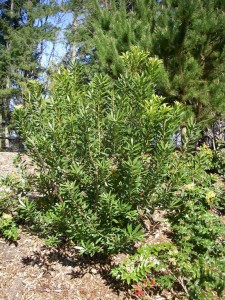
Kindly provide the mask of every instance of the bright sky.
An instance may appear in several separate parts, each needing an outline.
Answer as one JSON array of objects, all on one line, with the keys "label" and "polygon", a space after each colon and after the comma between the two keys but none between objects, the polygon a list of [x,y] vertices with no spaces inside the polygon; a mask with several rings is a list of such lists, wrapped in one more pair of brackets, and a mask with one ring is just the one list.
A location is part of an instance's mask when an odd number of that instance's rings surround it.
[{"label": "bright sky", "polygon": [[44,45],[44,54],[42,58],[42,63],[43,67],[47,67],[48,65],[52,63],[56,64],[59,63],[66,53],[66,46],[67,48],[66,39],[64,33],[66,28],[71,24],[73,19],[73,15],[71,11],[67,13],[60,13],[56,15],[58,16],[50,16],[48,20],[48,21],[54,25],[57,24],[57,26],[62,29],[60,29],[57,34],[56,42],[54,43],[46,41]]}]

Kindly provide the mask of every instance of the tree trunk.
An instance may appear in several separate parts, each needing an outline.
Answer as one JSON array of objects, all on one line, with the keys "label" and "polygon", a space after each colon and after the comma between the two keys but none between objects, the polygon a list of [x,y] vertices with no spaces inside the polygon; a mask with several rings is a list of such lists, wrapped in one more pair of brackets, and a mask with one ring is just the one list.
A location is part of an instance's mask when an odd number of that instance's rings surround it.
[{"label": "tree trunk", "polygon": [[[72,49],[71,58],[72,63],[75,63],[76,59],[77,52],[75,40],[72,45]],[[73,27],[73,31],[75,35],[76,34],[77,24],[77,16],[74,11]]]},{"label": "tree trunk", "polygon": [[4,150],[8,148],[9,148],[9,140],[7,139],[9,136],[9,132],[7,124],[7,112],[4,103],[3,99],[1,105],[0,122],[0,151]]}]

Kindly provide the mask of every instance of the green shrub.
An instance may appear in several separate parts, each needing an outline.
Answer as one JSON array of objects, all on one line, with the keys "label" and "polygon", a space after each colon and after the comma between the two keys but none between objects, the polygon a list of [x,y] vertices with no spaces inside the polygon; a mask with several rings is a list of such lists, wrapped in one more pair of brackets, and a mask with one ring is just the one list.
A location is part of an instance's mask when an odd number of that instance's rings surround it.
[{"label": "green shrub", "polygon": [[62,238],[75,243],[89,253],[102,252],[111,253],[124,249],[143,236],[140,226],[139,210],[146,207],[151,201],[151,192],[163,179],[162,173],[167,167],[169,158],[173,150],[173,135],[178,129],[180,123],[184,116],[182,106],[176,103],[172,106],[165,105],[163,98],[155,94],[155,87],[164,72],[162,62],[156,58],[152,58],[146,53],[134,47],[131,52],[124,54],[122,60],[126,67],[126,73],[121,75],[117,80],[113,80],[109,77],[97,74],[88,83],[82,72],[82,67],[76,66],[72,69],[61,69],[53,78],[51,92],[47,98],[42,96],[42,87],[34,82],[30,87],[30,93],[27,98],[25,107],[17,107],[14,116],[18,131],[24,139],[28,152],[36,167],[36,175],[32,179],[31,184],[35,185],[40,194],[47,196],[49,205],[43,217],[52,242]]},{"label": "green shrub", "polygon": [[3,213],[0,218],[0,235],[4,237],[8,240],[16,241],[18,237],[18,227],[13,220],[13,217],[9,214]]},{"label": "green shrub", "polygon": [[225,177],[225,149],[223,148],[221,149],[217,149],[219,150],[214,151],[213,160],[213,166],[216,171],[223,176],[224,179]]},{"label": "green shrub", "polygon": [[[212,151],[204,146],[195,153],[184,152],[176,152],[171,155],[171,162],[167,170],[167,176],[164,176],[164,182],[162,187],[155,191],[154,200],[155,205],[161,205],[161,209],[165,211],[165,215],[169,221],[171,234],[170,235],[171,243],[151,245],[145,245],[138,249],[137,253],[129,257],[126,262],[116,267],[112,271],[112,275],[129,283],[137,282],[148,291],[156,287],[160,289],[175,287],[179,286],[189,299],[214,299],[216,292],[221,298],[225,285],[225,273],[224,275],[225,262],[224,258],[225,252],[224,246],[225,242],[225,227],[222,223],[221,217],[217,214],[217,210],[221,205],[221,196],[222,192],[217,183],[218,177],[207,172],[212,166],[213,155]],[[150,284],[145,287],[144,282],[151,282],[152,278],[156,283],[153,288]]]}]

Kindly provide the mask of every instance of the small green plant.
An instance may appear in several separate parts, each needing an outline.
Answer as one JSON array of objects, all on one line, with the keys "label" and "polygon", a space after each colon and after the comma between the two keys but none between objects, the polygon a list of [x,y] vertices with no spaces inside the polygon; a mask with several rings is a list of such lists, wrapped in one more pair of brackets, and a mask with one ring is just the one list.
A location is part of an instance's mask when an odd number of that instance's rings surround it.
[{"label": "small green plant", "polygon": [[219,149],[213,152],[213,167],[224,179],[225,177],[225,149],[223,148],[221,149]]},{"label": "small green plant", "polygon": [[0,231],[1,235],[5,237],[6,239],[15,241],[18,237],[18,227],[19,221],[18,214],[22,201],[22,196],[27,193],[27,188],[23,179],[14,174],[10,174],[0,179],[0,185],[1,183],[0,190],[0,216],[1,214],[0,223]]},{"label": "small green plant", "polygon": [[10,214],[6,214],[4,212],[0,218],[0,234],[8,240],[12,241],[16,241],[18,238],[18,227],[13,220],[13,218]]},{"label": "small green plant", "polygon": [[12,241],[16,241],[18,237],[18,227],[16,223],[15,222],[13,217],[16,211],[17,205],[17,201],[14,188],[18,183],[18,178],[13,175],[9,175],[1,179],[0,184],[0,235],[7,239],[8,240]]},{"label": "small green plant", "polygon": [[[112,269],[111,273],[115,278],[120,279],[124,281],[128,284],[133,283],[147,282],[150,283],[157,277],[157,281],[162,282],[162,278],[165,278],[165,284],[163,285],[168,287],[172,285],[176,278],[167,274],[166,270],[168,266],[168,253],[172,253],[173,251],[177,251],[173,244],[167,242],[167,243],[156,244],[152,245],[145,245],[139,248],[136,254],[132,255],[122,264]],[[147,286],[152,286],[152,284],[147,284]],[[168,281],[170,277],[170,285]]]},{"label": "small green plant", "polygon": [[34,221],[38,218],[36,205],[34,201],[26,198],[22,198],[18,200],[17,215],[17,219],[26,223],[27,224],[32,224],[36,222]]}]

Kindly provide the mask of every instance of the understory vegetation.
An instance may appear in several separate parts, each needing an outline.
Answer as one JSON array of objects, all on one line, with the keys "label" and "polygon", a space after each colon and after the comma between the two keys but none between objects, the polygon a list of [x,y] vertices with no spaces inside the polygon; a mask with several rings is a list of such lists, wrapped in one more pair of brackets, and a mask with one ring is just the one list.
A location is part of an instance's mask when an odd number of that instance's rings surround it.
[{"label": "understory vegetation", "polygon": [[[17,240],[19,224],[45,238],[48,246],[59,246],[65,243],[75,248],[82,254],[93,255],[97,254],[112,255],[122,252],[127,254],[127,258],[123,263],[112,267],[111,275],[125,284],[134,287],[141,298],[165,289],[181,292],[182,299],[215,299],[215,295],[222,297],[225,285],[225,256],[224,195],[225,159],[223,150],[211,150],[205,144],[196,148],[200,130],[182,104],[175,102],[170,105],[166,104],[166,100],[157,94],[157,88],[167,77],[162,61],[151,56],[146,52],[134,47],[120,57],[124,72],[116,80],[107,75],[97,74],[90,80],[85,71],[85,66],[76,65],[70,68],[62,68],[53,76],[48,96],[43,96],[43,86],[36,82],[30,82],[25,106],[17,106],[14,113],[14,122],[18,132],[24,140],[27,154],[36,171],[30,172],[23,160],[17,158],[23,180],[7,177],[2,181],[2,185],[11,187],[10,191],[2,191],[0,197],[0,233],[10,240]],[[144,221],[148,219],[151,223],[155,209],[163,212],[167,227],[167,240],[156,244],[150,244],[146,242],[147,229]],[[182,145],[175,147],[174,137],[183,125],[187,131],[182,137]]]}]

